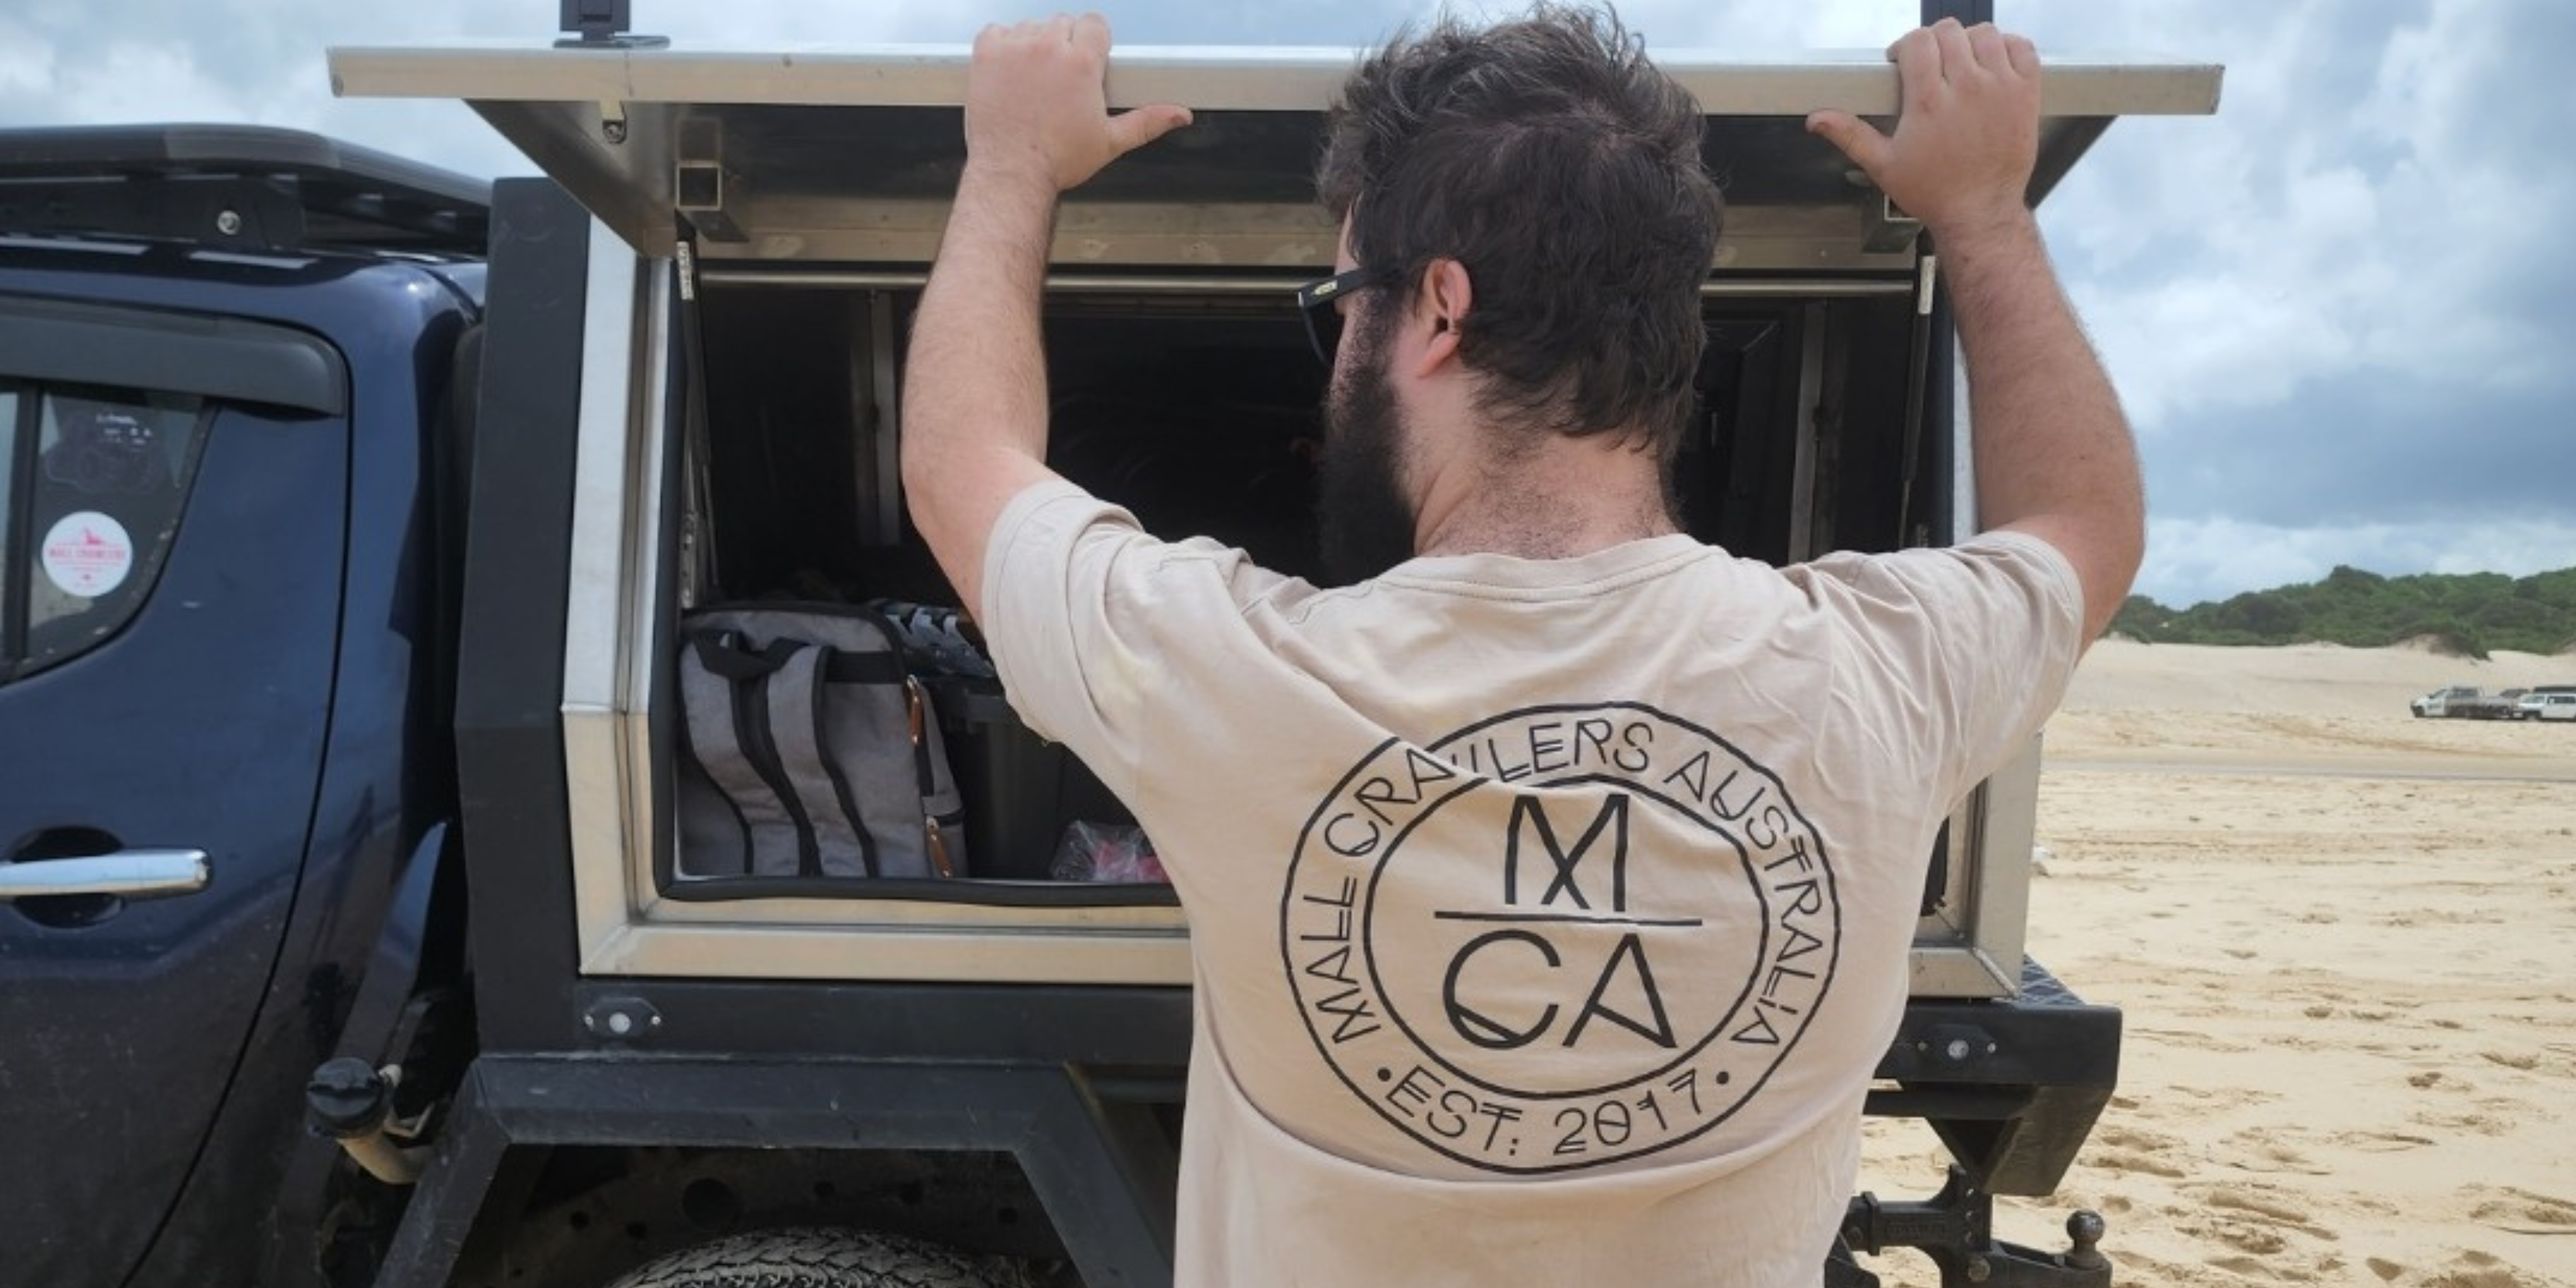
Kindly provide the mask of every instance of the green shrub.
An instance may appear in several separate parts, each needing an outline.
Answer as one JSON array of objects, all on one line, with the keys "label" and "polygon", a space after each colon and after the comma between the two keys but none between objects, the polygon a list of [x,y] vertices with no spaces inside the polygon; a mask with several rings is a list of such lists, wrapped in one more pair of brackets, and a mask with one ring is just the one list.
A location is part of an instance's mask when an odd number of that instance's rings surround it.
[{"label": "green shrub", "polygon": [[2376,647],[2428,636],[2464,656],[2486,659],[2496,649],[2559,654],[2576,648],[2576,567],[2518,579],[2492,573],[2390,577],[2340,565],[2316,583],[2252,592],[2176,610],[2143,595],[2130,595],[2110,624],[2109,631],[2152,643],[2253,644],[2328,642],[2353,647]]}]

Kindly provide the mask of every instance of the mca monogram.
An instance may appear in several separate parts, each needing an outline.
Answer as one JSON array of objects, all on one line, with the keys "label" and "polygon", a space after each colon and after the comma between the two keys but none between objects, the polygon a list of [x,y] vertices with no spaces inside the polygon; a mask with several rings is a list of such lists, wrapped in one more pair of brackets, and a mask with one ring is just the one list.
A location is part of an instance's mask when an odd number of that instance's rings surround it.
[{"label": "mca monogram", "polygon": [[1824,847],[1774,777],[1713,734],[1643,705],[1527,709],[1463,730],[1424,749],[1390,742],[1353,769],[1308,820],[1282,902],[1282,963],[1319,1051],[1377,1114],[1425,1146],[1476,1168],[1520,1173],[1576,1169],[1654,1152],[1706,1132],[1751,1097],[1796,1042],[1830,985],[1839,939],[1839,907]]},{"label": "mca monogram", "polygon": [[[1474,1045],[1499,1050],[1518,1049],[1551,1034],[1561,1009],[1552,1002],[1523,1029],[1472,1009],[1461,997],[1460,983],[1475,955],[1514,943],[1538,954],[1551,974],[1568,965],[1552,934],[1582,924],[1628,925],[1626,873],[1630,840],[1628,795],[1615,793],[1604,798],[1588,826],[1569,846],[1561,845],[1539,796],[1514,796],[1504,855],[1502,905],[1507,909],[1523,908],[1521,877],[1525,851],[1543,853],[1548,868],[1546,888],[1530,906],[1526,922],[1484,932],[1468,942],[1452,959],[1444,983],[1444,1009],[1455,1032]],[[1619,935],[1580,1010],[1566,1029],[1562,1045],[1575,1047],[1595,1017],[1617,1024],[1663,1049],[1677,1045],[1640,933],[1633,928]],[[1607,918],[1598,920],[1577,916],[1573,910],[1592,911],[1595,905],[1583,893],[1578,867],[1597,847],[1608,852],[1595,866],[1609,868]],[[1615,984],[1626,995],[1643,998],[1651,1013],[1651,1025],[1607,1003]],[[1504,920],[1515,914],[1435,913],[1440,918]],[[1668,927],[1697,927],[1697,918],[1659,923]],[[1556,912],[1561,897],[1568,911]]]}]

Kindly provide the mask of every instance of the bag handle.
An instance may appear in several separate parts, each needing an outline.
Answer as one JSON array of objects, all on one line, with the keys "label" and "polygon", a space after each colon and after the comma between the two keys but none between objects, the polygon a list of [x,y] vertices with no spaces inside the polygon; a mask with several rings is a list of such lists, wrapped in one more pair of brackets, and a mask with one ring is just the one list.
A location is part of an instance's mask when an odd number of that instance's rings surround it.
[{"label": "bag handle", "polygon": [[826,685],[840,657],[829,645],[815,644],[796,650],[764,684],[764,700],[780,771],[811,825],[818,871],[810,875],[849,875],[852,867],[869,876],[882,875],[875,837],[870,834],[843,769],[830,746],[826,718]]},{"label": "bag handle", "polygon": [[775,639],[757,651],[745,647],[742,633],[732,630],[708,630],[691,633],[688,642],[708,672],[725,680],[738,682],[761,680],[774,673],[803,646],[797,641],[785,638]]}]

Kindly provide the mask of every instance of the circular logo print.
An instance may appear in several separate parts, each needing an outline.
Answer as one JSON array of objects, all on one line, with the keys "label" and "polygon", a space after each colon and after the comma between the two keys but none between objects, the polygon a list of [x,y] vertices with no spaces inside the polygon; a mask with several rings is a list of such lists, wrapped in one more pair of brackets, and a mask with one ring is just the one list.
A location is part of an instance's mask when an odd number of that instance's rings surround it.
[{"label": "circular logo print", "polygon": [[1282,961],[1309,1033],[1344,1083],[1387,1122],[1443,1156],[1480,1169],[1517,1174],[1569,1170],[1647,1155],[1705,1133],[1745,1104],[1795,1045],[1829,986],[1839,950],[1840,908],[1824,846],[1775,776],[1708,731],[1642,704],[1524,709],[1459,731],[1424,748],[1390,740],[1352,769],[1308,820],[1293,857],[1282,907]]},{"label": "circular logo print", "polygon": [[40,546],[40,562],[45,575],[60,591],[73,596],[93,599],[118,589],[132,569],[134,550],[126,529],[115,518],[97,511],[80,511],[65,516],[50,528]]}]

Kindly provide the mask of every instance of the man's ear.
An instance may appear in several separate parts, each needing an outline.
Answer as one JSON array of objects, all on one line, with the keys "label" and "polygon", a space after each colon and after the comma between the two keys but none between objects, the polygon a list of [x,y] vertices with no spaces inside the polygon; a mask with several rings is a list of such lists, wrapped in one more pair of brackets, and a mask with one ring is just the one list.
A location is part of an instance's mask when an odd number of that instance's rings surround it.
[{"label": "man's ear", "polygon": [[1415,322],[1424,329],[1424,346],[1416,365],[1417,376],[1428,376],[1457,357],[1460,341],[1460,328],[1472,305],[1472,283],[1464,265],[1455,259],[1434,259],[1425,270],[1422,285],[1415,302]]}]

